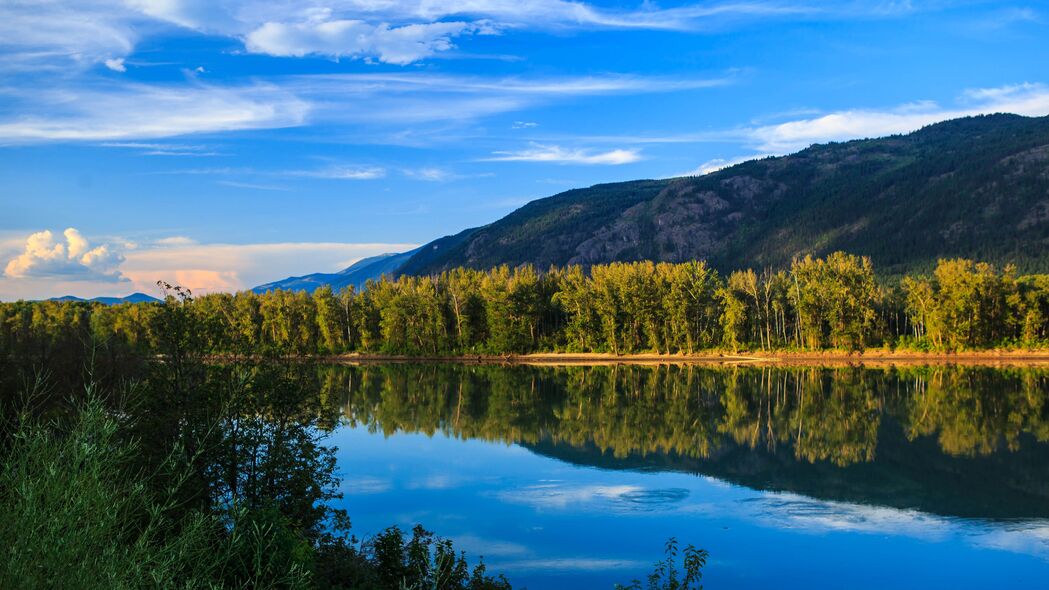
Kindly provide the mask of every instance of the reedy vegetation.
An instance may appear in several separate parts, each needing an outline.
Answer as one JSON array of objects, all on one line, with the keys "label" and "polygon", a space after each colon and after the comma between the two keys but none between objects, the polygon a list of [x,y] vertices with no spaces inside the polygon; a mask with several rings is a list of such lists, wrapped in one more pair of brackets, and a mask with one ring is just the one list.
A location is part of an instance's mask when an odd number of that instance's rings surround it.
[{"label": "reedy vegetation", "polygon": [[[59,359],[62,350],[88,339],[108,342],[110,354],[171,353],[189,347],[211,354],[332,354],[360,352],[412,355],[499,354],[558,351],[616,353],[695,353],[712,350],[858,350],[873,347],[947,351],[1003,347],[1043,347],[1049,340],[1049,275],[1018,276],[1012,266],[1000,268],[963,259],[941,260],[931,276],[906,276],[898,281],[879,280],[869,259],[838,252],[823,258],[797,258],[788,270],[737,271],[724,278],[703,262],[671,263],[640,262],[548,269],[497,267],[487,271],[459,268],[433,276],[406,276],[369,282],[363,290],[287,292],[212,294],[193,299],[170,287],[168,306],[180,309],[176,315],[162,313],[160,304],[127,304],[109,307],[91,303],[23,302],[0,304],[0,354],[18,351],[46,359]],[[172,333],[171,320],[193,326],[178,326],[188,341],[174,342],[164,335]]]}]

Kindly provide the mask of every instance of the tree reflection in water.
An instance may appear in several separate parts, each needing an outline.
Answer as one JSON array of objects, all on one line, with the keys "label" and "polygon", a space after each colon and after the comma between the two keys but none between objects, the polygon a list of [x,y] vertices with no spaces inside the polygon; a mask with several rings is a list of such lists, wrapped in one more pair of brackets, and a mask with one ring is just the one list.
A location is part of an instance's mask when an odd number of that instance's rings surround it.
[{"label": "tree reflection in water", "polygon": [[931,367],[895,369],[661,366],[523,367],[400,364],[320,367],[322,397],[339,404],[346,424],[386,433],[415,432],[517,444],[572,463],[612,468],[682,470],[714,476],[754,488],[793,491],[814,497],[920,509],[937,514],[994,518],[1049,516],[1049,401],[1049,370]]}]

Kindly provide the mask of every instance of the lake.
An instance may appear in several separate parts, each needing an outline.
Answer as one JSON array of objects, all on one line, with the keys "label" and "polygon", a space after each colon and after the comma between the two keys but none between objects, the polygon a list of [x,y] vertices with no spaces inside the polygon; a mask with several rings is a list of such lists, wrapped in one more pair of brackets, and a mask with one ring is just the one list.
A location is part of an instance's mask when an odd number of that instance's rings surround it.
[{"label": "lake", "polygon": [[508,576],[517,588],[608,588],[646,575],[669,536],[711,552],[704,576],[706,588],[939,588],[1046,587],[1049,583],[1049,369],[927,368],[894,369],[661,366],[548,367],[395,364],[319,367],[322,397],[338,407],[339,418],[327,441],[336,446],[343,498],[357,536],[367,536],[391,524],[423,524]]}]

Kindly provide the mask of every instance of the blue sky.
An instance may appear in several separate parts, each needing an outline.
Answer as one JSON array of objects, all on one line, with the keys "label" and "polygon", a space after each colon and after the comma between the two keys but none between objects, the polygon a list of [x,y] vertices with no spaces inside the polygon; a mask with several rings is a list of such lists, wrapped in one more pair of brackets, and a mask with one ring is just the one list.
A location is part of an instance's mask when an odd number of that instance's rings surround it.
[{"label": "blue sky", "polygon": [[206,291],[239,289],[292,274],[336,270],[367,254],[395,251],[498,218],[529,200],[593,183],[698,173],[749,157],[793,152],[814,142],[884,135],[967,114],[1000,111],[1049,115],[1049,6],[1042,2],[914,1],[571,2],[563,0],[222,0],[12,1],[0,7],[0,299],[125,293],[145,289],[160,277]]}]

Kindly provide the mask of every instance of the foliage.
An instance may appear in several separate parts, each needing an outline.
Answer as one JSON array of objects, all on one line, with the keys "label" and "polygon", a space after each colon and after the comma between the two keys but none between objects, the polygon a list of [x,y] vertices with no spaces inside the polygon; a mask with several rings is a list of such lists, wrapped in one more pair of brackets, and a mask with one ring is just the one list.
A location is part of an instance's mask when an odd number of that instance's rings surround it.
[{"label": "foliage", "polygon": [[451,541],[438,538],[417,524],[408,540],[397,526],[381,531],[370,543],[370,550],[379,573],[378,583],[380,587],[402,590],[511,590],[509,582],[501,575],[494,577],[487,574],[483,562],[476,565],[471,572],[462,552],[457,555]]},{"label": "foliage", "polygon": [[[204,513],[179,514],[176,490],[165,486],[154,490],[155,477],[135,466],[138,443],[121,439],[123,425],[91,394],[66,424],[45,424],[23,415],[3,456],[0,477],[0,503],[4,517],[0,523],[0,540],[5,548],[5,558],[0,566],[0,586],[7,588],[207,588],[222,585],[226,556],[244,551],[248,545],[236,535],[221,543],[221,528],[215,519]],[[295,570],[285,570],[291,578],[272,575],[270,552],[260,552],[257,561],[241,564],[240,574],[252,569],[257,588],[294,587]],[[275,537],[272,529],[255,529],[253,542],[262,548]],[[175,454],[162,467],[171,470],[181,469]]]},{"label": "foliage", "polygon": [[[703,586],[699,583],[702,577],[702,569],[706,564],[709,555],[706,550],[698,549],[691,545],[687,545],[682,551],[676,538],[670,538],[665,544],[665,558],[655,564],[653,571],[648,577],[647,584],[643,587],[639,580],[634,580],[629,586],[616,585],[617,590],[688,590],[702,590]],[[680,570],[677,563],[679,552],[681,556]]]},{"label": "foliage", "polygon": [[416,356],[524,353],[546,351],[691,354],[707,350],[860,350],[873,346],[935,350],[1044,346],[1049,338],[1049,275],[1017,276],[1015,269],[961,259],[941,260],[931,275],[904,276],[900,281],[879,284],[871,259],[835,252],[823,258],[797,258],[787,271],[735,271],[724,279],[704,262],[665,263],[639,262],[547,269],[497,267],[486,272],[460,268],[437,275],[370,281],[363,290],[288,292],[213,294],[195,298],[171,286],[167,302],[107,306],[97,303],[56,301],[0,303],[0,363],[9,362],[12,352],[67,374],[84,363],[85,343],[93,343],[108,356],[91,360],[110,367],[162,353],[169,360],[168,387],[174,400],[191,393],[201,354],[261,356],[339,354],[356,352]]}]

